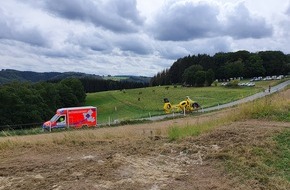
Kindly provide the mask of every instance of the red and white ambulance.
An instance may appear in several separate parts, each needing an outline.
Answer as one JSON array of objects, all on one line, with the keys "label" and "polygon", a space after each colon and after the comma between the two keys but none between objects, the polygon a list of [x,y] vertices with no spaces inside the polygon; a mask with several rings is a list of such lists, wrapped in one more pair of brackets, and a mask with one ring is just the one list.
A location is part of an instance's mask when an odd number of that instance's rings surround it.
[{"label": "red and white ambulance", "polygon": [[71,127],[76,128],[89,127],[93,127],[97,126],[97,108],[92,106],[87,106],[83,107],[77,107],[63,108],[57,109],[56,113],[50,120],[45,122],[42,127],[44,129],[51,131],[51,129],[58,128],[67,128]]}]

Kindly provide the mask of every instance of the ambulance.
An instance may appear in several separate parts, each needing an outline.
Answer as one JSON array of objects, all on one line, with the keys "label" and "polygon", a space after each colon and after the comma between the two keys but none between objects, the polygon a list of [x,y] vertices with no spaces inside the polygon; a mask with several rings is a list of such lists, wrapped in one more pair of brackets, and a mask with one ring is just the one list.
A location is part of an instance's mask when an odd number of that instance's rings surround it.
[{"label": "ambulance", "polygon": [[57,109],[56,113],[50,120],[45,122],[42,126],[43,130],[47,130],[51,131],[52,129],[61,128],[68,128],[72,127],[73,128],[92,127],[96,127],[97,125],[97,108],[92,106],[85,106],[83,107],[77,107],[63,108]]}]

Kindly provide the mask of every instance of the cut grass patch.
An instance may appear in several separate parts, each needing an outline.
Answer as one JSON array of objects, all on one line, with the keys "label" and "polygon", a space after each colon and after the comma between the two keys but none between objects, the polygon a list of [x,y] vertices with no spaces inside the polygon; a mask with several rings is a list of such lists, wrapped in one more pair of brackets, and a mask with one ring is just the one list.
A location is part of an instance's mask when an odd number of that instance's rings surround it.
[{"label": "cut grass patch", "polygon": [[172,141],[184,138],[190,136],[197,136],[201,134],[209,131],[219,126],[224,125],[229,122],[223,118],[217,118],[219,119],[214,119],[210,121],[205,122],[198,124],[192,125],[188,125],[183,127],[179,127],[175,126],[171,127],[168,132],[169,140]]},{"label": "cut grass patch", "polygon": [[288,129],[283,132],[275,137],[274,138],[274,139],[277,144],[277,149],[276,159],[271,159],[269,165],[273,167],[277,170],[281,171],[284,177],[290,182],[290,129]]},{"label": "cut grass patch", "polygon": [[288,189],[290,186],[290,130],[288,129],[276,135],[275,134],[275,138],[270,136],[260,142],[253,144],[245,144],[241,145],[235,149],[229,150],[225,150],[222,154],[227,155],[224,160],[225,165],[227,172],[236,176],[240,176],[242,181],[255,181],[259,185],[261,189]]}]

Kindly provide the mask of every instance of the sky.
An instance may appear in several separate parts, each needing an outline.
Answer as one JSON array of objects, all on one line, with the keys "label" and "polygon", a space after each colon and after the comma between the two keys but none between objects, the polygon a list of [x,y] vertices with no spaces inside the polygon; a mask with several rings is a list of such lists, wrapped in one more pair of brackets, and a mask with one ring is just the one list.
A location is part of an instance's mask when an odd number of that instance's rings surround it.
[{"label": "sky", "polygon": [[253,52],[269,50],[277,50],[290,54],[290,0],[0,0],[0,69],[14,69],[22,71],[51,72],[79,72],[100,75],[119,75],[152,76],[168,68],[179,58],[190,55],[204,54],[213,55],[219,52],[232,52],[242,50]]}]

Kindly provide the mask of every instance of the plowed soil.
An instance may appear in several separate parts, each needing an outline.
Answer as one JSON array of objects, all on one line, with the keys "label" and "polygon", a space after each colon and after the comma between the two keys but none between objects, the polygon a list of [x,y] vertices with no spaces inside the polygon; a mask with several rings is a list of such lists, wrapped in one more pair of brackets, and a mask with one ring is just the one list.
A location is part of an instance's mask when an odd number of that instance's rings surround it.
[{"label": "plowed soil", "polygon": [[190,117],[153,123],[87,130],[66,131],[58,133],[51,133],[27,136],[1,138],[2,148],[0,158],[0,189],[51,189],[55,190],[70,189],[95,189],[99,190],[114,189],[147,189],[151,190],[168,189],[186,190],[191,189],[263,189],[256,180],[241,181],[239,176],[226,172],[219,154],[226,150],[236,149],[238,146],[263,144],[269,138],[290,126],[289,123],[250,120],[234,123],[220,127],[197,137],[192,137],[181,140],[170,142],[166,135],[168,128],[172,126],[184,126],[218,117],[229,112],[228,110],[196,117]]}]

